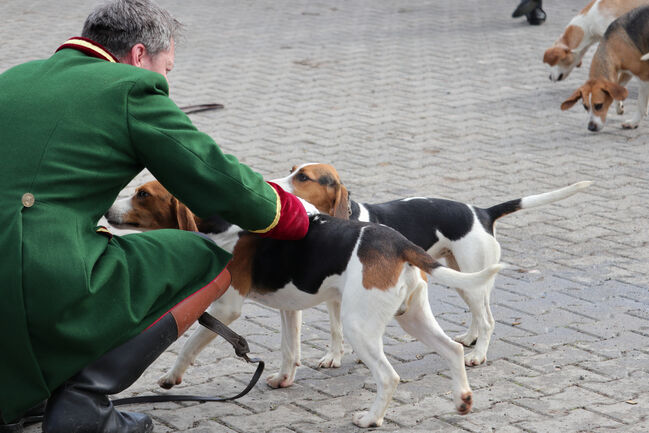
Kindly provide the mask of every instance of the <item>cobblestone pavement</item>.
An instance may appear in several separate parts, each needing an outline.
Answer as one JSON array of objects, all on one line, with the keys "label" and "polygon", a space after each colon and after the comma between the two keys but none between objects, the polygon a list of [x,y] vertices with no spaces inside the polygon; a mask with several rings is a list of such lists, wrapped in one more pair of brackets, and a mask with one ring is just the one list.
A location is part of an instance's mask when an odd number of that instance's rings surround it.
[{"label": "cobblestone pavement", "polygon": [[[586,115],[579,106],[563,113],[558,106],[586,79],[592,51],[568,80],[551,84],[541,55],[586,1],[544,1],[549,21],[537,28],[509,17],[518,0],[404,1],[370,0],[342,1],[163,0],[164,4],[187,26],[184,39],[178,45],[176,67],[170,76],[173,98],[179,104],[221,102],[226,110],[191,115],[197,126],[208,133],[225,149],[270,178],[284,176],[293,164],[316,161],[334,163],[356,200],[372,202],[413,195],[448,197],[484,206],[586,180],[596,181],[587,191],[556,204],[505,217],[498,225],[504,261],[537,274],[506,270],[498,277],[492,299],[496,328],[485,365],[467,369],[476,402],[472,413],[463,417],[453,413],[448,369],[441,359],[392,323],[385,337],[385,352],[402,379],[380,431],[507,432],[649,432],[649,292],[647,283],[649,180],[648,120],[632,131],[620,129],[624,117],[611,112],[604,131],[591,134],[586,128]],[[159,404],[131,408],[152,414],[156,432],[355,432],[350,415],[368,406],[376,391],[367,369],[357,362],[348,345],[341,369],[316,369],[317,361],[328,344],[328,320],[324,306],[304,312],[303,361],[294,387],[272,391],[263,383],[237,402],[209,404]],[[0,71],[23,61],[47,56],[67,37],[78,34],[92,3],[80,1],[0,0]],[[200,355],[178,392],[232,394],[243,387],[252,372],[222,341],[216,341]],[[269,373],[279,368],[279,316],[274,310],[249,302],[233,328],[248,338],[254,355],[267,360]],[[463,331],[471,316],[453,289],[430,286],[430,300],[436,317],[450,336]],[[186,336],[170,348],[124,396],[159,391],[155,381],[171,365]],[[627,112],[635,110],[636,82],[631,82]],[[123,193],[128,194],[135,185],[152,177],[145,171]]]}]

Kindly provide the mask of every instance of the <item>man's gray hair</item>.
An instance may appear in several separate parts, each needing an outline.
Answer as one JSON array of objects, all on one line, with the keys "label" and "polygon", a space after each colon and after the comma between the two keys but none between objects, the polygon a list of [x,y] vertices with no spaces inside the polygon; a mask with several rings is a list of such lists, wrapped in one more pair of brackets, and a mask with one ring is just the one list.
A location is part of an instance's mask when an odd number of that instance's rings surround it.
[{"label": "man's gray hair", "polygon": [[177,39],[182,25],[165,10],[150,0],[116,0],[98,7],[88,16],[83,27],[82,36],[90,39],[102,45],[118,58],[125,57],[134,45],[141,43],[145,46],[149,54],[153,56],[170,48],[171,39]]}]

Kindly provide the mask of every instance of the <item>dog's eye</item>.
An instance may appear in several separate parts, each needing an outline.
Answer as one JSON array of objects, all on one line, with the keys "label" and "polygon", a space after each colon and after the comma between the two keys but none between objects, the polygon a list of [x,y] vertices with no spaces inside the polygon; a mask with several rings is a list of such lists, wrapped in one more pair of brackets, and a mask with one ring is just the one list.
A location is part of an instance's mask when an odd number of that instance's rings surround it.
[{"label": "dog's eye", "polygon": [[584,109],[587,111],[589,110],[588,106],[585,104],[583,104]]},{"label": "dog's eye", "polygon": [[594,107],[595,110],[598,111],[602,109],[603,105],[602,103],[597,103],[599,104],[595,104]]},{"label": "dog's eye", "polygon": [[305,182],[309,180],[309,177],[302,173],[298,173],[296,176],[297,180],[301,182]]},{"label": "dog's eye", "polygon": [[136,195],[136,197],[141,198],[145,198],[150,196],[150,195],[147,191],[143,190],[139,190]]}]

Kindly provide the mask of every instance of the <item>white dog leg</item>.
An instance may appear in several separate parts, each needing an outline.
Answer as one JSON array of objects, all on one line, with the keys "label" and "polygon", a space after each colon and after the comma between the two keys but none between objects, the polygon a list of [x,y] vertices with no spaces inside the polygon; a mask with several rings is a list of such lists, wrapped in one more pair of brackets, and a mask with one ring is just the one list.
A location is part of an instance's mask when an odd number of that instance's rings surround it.
[{"label": "white dog leg", "polygon": [[[203,326],[199,326],[197,330],[193,333],[183,346],[171,370],[158,380],[158,384],[164,388],[169,389],[182,382],[182,376],[189,366],[192,365],[198,354],[218,335]],[[230,287],[222,296],[211,304],[207,312],[225,324],[228,325],[240,316],[244,299],[237,291]]]},{"label": "white dog leg", "polygon": [[625,121],[622,125],[623,128],[628,129],[634,129],[638,127],[640,122],[647,114],[647,108],[649,100],[649,83],[645,82],[641,82],[638,91],[638,99],[637,110],[635,115],[632,119]]},{"label": "white dog leg", "polygon": [[340,367],[343,354],[344,354],[342,328],[340,317],[340,302],[336,300],[331,300],[327,302],[330,321],[330,330],[331,334],[330,347],[327,353],[319,360],[318,367],[323,368],[336,368]]},{"label": "white dog leg", "polygon": [[[371,372],[377,387],[377,393],[376,398],[369,410],[355,413],[352,420],[355,425],[362,427],[382,426],[383,421],[386,410],[399,381],[399,377],[384,354],[382,337],[384,333],[386,324],[390,321],[405,298],[405,292],[393,288],[385,291],[377,289],[365,289],[362,285],[362,276],[360,274],[344,285],[341,312],[345,339],[350,343],[355,353]],[[403,285],[403,279],[400,279],[398,284]]]},{"label": "white dog leg", "polygon": [[282,361],[280,371],[269,376],[266,379],[268,385],[273,388],[279,388],[288,387],[292,385],[294,381],[297,367],[300,365],[301,352],[300,341],[302,318],[302,310],[280,310],[281,318],[282,354]]},{"label": "white dog leg", "polygon": [[361,361],[368,367],[377,385],[377,396],[369,410],[353,414],[353,423],[360,427],[377,427],[382,425],[386,409],[399,382],[400,378],[387,359],[383,350],[382,336],[386,325],[373,320],[366,320],[360,313],[350,318],[345,316],[344,323],[345,336],[352,346],[354,351]]},{"label": "white dog leg", "polygon": [[[631,79],[632,75],[626,72],[622,72],[619,76],[618,80],[618,84],[621,86],[626,87],[626,86]],[[624,114],[624,101],[620,100],[614,102],[616,102],[616,111],[618,115],[620,115]]]},{"label": "white dog leg", "polygon": [[395,317],[403,329],[421,342],[434,350],[445,359],[448,364],[451,373],[453,398],[456,409],[460,414],[467,414],[472,406],[472,393],[467,378],[463,354],[463,347],[451,339],[440,327],[431,310],[428,301],[427,284],[422,280],[420,287],[415,293],[408,309],[405,314]]}]

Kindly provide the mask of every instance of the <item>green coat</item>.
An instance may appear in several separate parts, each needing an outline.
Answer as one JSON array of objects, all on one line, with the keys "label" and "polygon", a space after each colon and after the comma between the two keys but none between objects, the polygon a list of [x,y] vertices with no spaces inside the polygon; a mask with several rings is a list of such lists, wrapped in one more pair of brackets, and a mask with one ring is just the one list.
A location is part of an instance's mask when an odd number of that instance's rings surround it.
[{"label": "green coat", "polygon": [[135,336],[180,301],[215,279],[230,258],[229,254],[195,234],[176,230],[162,230],[111,238],[96,232],[96,224],[122,190],[145,166],[170,191],[202,218],[217,214],[248,230],[268,229],[278,213],[278,197],[261,176],[229,155],[224,155],[210,137],[198,131],[184,113],[168,98],[168,84],[162,75],[128,65],[108,62],[73,49],[63,49],[48,59],[26,63],[0,74],[0,330],[0,412],[6,423],[20,417],[25,410],[47,398],[53,390],[99,355]]}]

